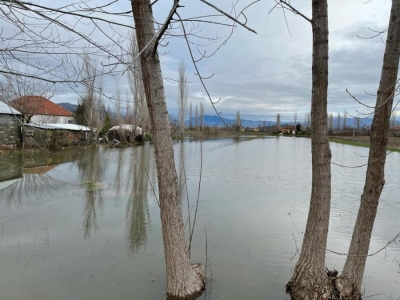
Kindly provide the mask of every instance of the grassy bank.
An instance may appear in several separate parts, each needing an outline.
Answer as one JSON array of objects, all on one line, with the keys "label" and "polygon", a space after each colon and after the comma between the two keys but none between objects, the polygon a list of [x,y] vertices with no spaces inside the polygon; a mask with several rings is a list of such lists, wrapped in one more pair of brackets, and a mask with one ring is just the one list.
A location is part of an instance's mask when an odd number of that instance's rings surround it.
[{"label": "grassy bank", "polygon": [[[333,142],[356,146],[365,147],[369,147],[370,143],[370,137],[368,136],[335,136],[328,139],[332,142]],[[398,137],[389,137],[388,142],[388,149],[389,151],[393,151],[400,152],[400,138]]]},{"label": "grassy bank", "polygon": [[[222,138],[226,138],[249,137],[255,137],[272,136],[266,132],[238,132],[230,130],[212,130],[196,131],[192,131],[186,130],[183,135],[184,139],[188,138],[195,139],[205,139]],[[172,134],[174,140],[178,140],[182,139],[182,138],[179,133],[175,132]]]}]

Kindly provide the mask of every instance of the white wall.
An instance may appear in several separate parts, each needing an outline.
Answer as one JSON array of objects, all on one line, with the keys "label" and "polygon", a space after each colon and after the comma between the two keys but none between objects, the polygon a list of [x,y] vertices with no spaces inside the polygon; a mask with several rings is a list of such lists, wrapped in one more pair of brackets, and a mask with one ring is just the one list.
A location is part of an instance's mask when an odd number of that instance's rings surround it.
[{"label": "white wall", "polygon": [[58,116],[40,115],[39,115],[33,115],[31,119],[31,123],[44,124],[67,124],[75,121],[73,117]]}]

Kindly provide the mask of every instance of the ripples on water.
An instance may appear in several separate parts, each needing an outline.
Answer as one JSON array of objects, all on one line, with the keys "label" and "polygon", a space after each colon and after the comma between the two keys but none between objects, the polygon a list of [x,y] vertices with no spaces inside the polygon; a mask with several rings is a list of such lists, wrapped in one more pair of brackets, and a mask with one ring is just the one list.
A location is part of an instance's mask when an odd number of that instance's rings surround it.
[{"label": "ripples on water", "polygon": [[[1,177],[0,190],[1,246],[0,299],[163,299],[165,284],[164,262],[158,207],[156,200],[157,189],[152,147],[147,145],[143,147],[119,149],[97,148],[74,153],[49,164],[49,158],[36,158],[37,165],[51,165],[51,168],[35,167],[18,157],[0,157]],[[310,140],[282,137],[249,140],[245,139],[222,139],[203,142],[203,168],[199,212],[194,238],[192,260],[205,262],[205,228],[207,232],[209,266],[214,280],[207,294],[207,299],[286,299],[284,287],[298,258],[297,250],[300,245],[307,217],[310,194],[311,166]],[[349,245],[365,177],[365,168],[344,168],[332,165],[332,206],[328,248],[338,252],[346,252]],[[399,232],[400,154],[392,153],[387,158],[386,183],[374,229],[370,252],[380,249]],[[399,271],[400,248],[397,242],[368,260],[365,281],[366,295],[384,293],[371,299],[395,299],[399,297]],[[175,145],[178,173],[183,174],[181,160],[183,156],[189,198],[193,203],[197,196],[201,148],[198,140]],[[343,165],[354,166],[365,164],[368,149],[332,143],[332,161]],[[341,270],[346,257],[327,253],[327,266]],[[182,202],[187,216],[186,202]]]}]

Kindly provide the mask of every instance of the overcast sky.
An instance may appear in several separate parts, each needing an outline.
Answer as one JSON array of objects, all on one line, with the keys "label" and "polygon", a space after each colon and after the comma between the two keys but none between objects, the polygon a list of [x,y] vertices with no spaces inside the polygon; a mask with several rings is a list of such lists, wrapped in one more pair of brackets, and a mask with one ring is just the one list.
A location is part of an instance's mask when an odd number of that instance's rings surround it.
[{"label": "overcast sky", "polygon": [[[206,82],[211,95],[217,99],[224,99],[216,106],[223,116],[232,117],[238,109],[242,118],[275,120],[278,112],[285,119],[292,119],[297,109],[299,121],[310,109],[311,87],[311,68],[312,34],[310,24],[299,16],[286,13],[290,34],[287,28],[282,10],[278,10],[268,13],[273,5],[274,1],[261,1],[247,11],[248,25],[258,32],[255,35],[243,28],[238,27],[229,41],[216,55],[204,61],[201,69],[206,77],[214,72],[214,77]],[[374,94],[377,90],[382,64],[384,45],[379,37],[374,39],[361,39],[357,36],[369,37],[375,34],[367,29],[380,30],[387,28],[391,0],[374,0],[364,5],[365,0],[335,0],[329,1],[329,29],[330,33],[329,58],[329,112],[343,114],[344,109],[355,115],[357,110],[366,111],[346,94],[346,88],[361,100],[373,104],[376,98],[365,95],[364,91]],[[211,107],[204,91],[196,78],[184,45],[176,42],[169,49],[168,58],[164,60],[163,69],[164,75],[168,77],[176,77],[177,62],[184,57],[188,67],[190,100],[194,106],[201,101],[205,102],[206,112],[211,112]],[[177,87],[168,83],[166,90],[168,102],[171,111],[176,108]],[[311,19],[311,1],[292,0],[292,4]],[[199,12],[205,4],[197,3],[192,5],[188,4],[186,9]],[[222,35],[229,32],[223,28],[215,26],[209,28]],[[168,10],[167,1],[160,1],[164,10]],[[216,3],[226,2],[225,9],[231,1],[212,1]]]},{"label": "overcast sky", "polygon": [[[238,108],[243,118],[274,120],[277,112],[285,118],[292,118],[297,109],[299,119],[310,110],[312,37],[311,27],[309,23],[297,15],[286,14],[290,32],[287,31],[284,15],[280,9],[267,14],[274,2],[270,1],[261,1],[247,11],[248,25],[257,31],[257,35],[239,27],[227,44],[213,57],[204,62],[204,75],[215,73],[214,77],[206,82],[213,97],[226,99],[218,104],[218,109],[224,116],[232,116]],[[374,0],[366,4],[362,1],[335,0],[329,2],[330,56],[329,67],[329,111],[335,113],[346,111],[352,113],[363,108],[346,94],[346,88],[360,99],[371,104],[375,101],[374,97],[368,96],[363,92],[376,93],[378,86],[383,55],[384,45],[379,37],[374,39],[360,39],[357,35],[367,37],[375,34],[367,29],[381,30],[387,27],[391,1],[381,0]],[[171,77],[176,68],[177,61],[183,57],[188,61],[185,47],[171,47],[168,62],[163,65],[163,72]],[[193,68],[187,68],[192,82],[190,86],[190,99],[194,105],[202,101],[208,101],[203,90],[194,76]],[[292,4],[306,15],[311,17],[311,1],[292,0]],[[177,87],[167,86],[167,96],[171,108],[176,106]],[[196,9],[200,16],[204,5],[200,4]],[[215,27],[216,32],[223,33],[222,28]]]},{"label": "overcast sky", "polygon": [[[275,121],[276,114],[280,113],[283,120],[292,120],[296,110],[300,122],[310,110],[312,37],[311,26],[308,22],[299,16],[286,12],[288,31],[282,10],[277,9],[269,13],[274,4],[274,0],[262,0],[246,10],[247,25],[255,30],[256,35],[238,25],[229,41],[214,55],[198,64],[203,76],[215,75],[205,83],[213,99],[222,99],[216,107],[221,112],[223,117],[233,117],[238,109],[242,118],[247,119]],[[365,4],[366,0],[335,0],[329,1],[329,28],[330,32],[329,51],[329,87],[328,110],[334,114],[346,112],[355,115],[357,110],[367,112],[346,94],[346,88],[360,99],[370,105],[375,102],[375,98],[365,93],[375,94],[378,87],[383,56],[385,35],[370,39],[364,39],[375,35],[368,28],[375,30],[386,29],[390,12],[391,0],[373,0]],[[186,61],[189,83],[189,101],[195,106],[204,103],[206,114],[212,114],[213,110],[204,90],[195,74],[186,45],[182,39],[168,38],[168,47],[160,48],[163,74],[164,78],[177,78],[177,63],[182,59]],[[201,2],[192,0],[181,0],[183,7],[178,10],[182,17],[193,16],[202,16],[214,11]],[[198,34],[203,37],[227,37],[230,32],[229,27],[214,25],[205,25]],[[176,113],[177,85],[166,79],[165,84],[168,107],[172,114]],[[155,17],[158,22],[162,22],[168,13],[172,4],[172,0],[160,0],[153,6]],[[311,19],[311,0],[292,0],[291,4]],[[57,102],[77,102],[77,96],[64,90],[53,98]],[[233,2],[225,0],[210,1],[229,12]],[[223,40],[218,43],[212,43],[200,49],[210,54]],[[107,93],[115,92],[115,82],[111,80],[105,83]],[[118,78],[121,90],[129,91],[125,78]],[[236,12],[251,2],[242,0],[238,4]],[[128,1],[119,1],[119,5],[130,9]],[[220,21],[229,22],[223,17]]]}]

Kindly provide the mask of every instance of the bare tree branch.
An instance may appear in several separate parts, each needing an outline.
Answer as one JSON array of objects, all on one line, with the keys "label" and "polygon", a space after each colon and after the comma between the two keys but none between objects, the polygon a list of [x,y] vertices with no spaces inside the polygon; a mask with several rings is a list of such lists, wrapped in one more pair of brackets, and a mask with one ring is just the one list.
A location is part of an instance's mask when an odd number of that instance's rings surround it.
[{"label": "bare tree branch", "polygon": [[[202,2],[213,8],[219,12],[240,25],[250,31],[256,34],[258,33],[254,30],[250,28],[243,23],[238,20],[237,18],[233,17],[220,9],[214,5],[205,0],[199,0]],[[254,3],[258,1],[253,2]]]}]

